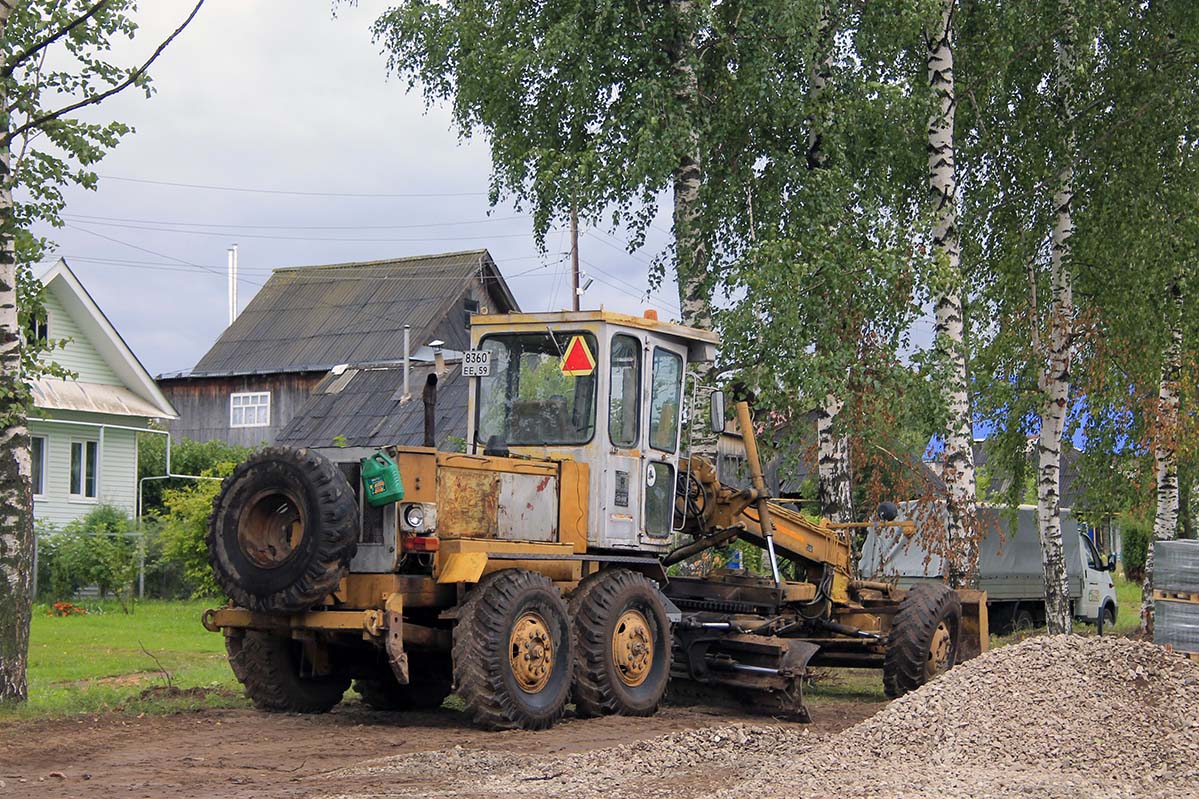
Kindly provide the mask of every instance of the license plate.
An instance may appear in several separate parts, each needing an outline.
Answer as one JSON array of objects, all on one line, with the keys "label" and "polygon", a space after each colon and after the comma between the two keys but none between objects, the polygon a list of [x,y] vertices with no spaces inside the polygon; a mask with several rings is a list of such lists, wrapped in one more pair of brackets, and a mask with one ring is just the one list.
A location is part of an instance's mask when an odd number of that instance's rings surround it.
[{"label": "license plate", "polygon": [[490,375],[490,352],[483,350],[469,350],[464,353],[463,357],[462,374],[466,377],[485,377]]}]

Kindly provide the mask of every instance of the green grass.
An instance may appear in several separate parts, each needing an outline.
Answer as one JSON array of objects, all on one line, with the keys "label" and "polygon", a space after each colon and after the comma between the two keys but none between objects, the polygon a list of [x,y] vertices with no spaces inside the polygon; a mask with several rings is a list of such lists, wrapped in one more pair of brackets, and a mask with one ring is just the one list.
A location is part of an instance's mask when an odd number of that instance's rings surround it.
[{"label": "green grass", "polygon": [[[147,601],[138,604],[134,613],[126,616],[115,602],[82,602],[88,614],[63,617],[50,616],[46,605],[35,606],[32,622],[28,669],[29,701],[17,707],[0,707],[0,721],[116,710],[133,713],[165,712],[215,706],[244,705],[236,682],[227,664],[222,636],[205,630],[200,623],[200,613],[213,602],[181,602]],[[180,691],[167,691],[168,676],[170,685]]]}]

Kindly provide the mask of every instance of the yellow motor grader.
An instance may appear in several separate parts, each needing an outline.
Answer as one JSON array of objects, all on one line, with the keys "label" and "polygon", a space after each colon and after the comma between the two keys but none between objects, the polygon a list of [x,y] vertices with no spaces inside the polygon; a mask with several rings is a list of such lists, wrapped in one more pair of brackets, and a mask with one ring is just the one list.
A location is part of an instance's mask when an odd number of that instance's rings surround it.
[{"label": "yellow motor grader", "polygon": [[[644,317],[589,311],[472,317],[471,346],[460,366],[470,383],[465,453],[393,446],[362,463],[338,464],[308,449],[267,448],[238,466],[216,497],[208,531],[209,559],[230,603],[203,615],[206,628],[224,633],[232,668],[256,706],[267,710],[324,712],[338,703],[352,683],[367,704],[380,709],[436,708],[454,690],[478,725],[496,729],[549,727],[572,701],[579,715],[654,714],[671,681],[730,694],[775,713],[807,718],[800,689],[810,665],[881,668],[887,694],[898,696],[987,646],[986,597],[928,582],[904,592],[889,584],[855,579],[850,526],[814,521],[770,499],[765,489],[748,405],[735,408],[753,487],[722,484],[713,462],[681,452],[688,364],[713,359],[717,338],[708,332]],[[737,539],[761,546],[768,575],[726,568],[701,576],[675,576],[679,563]],[[723,394],[711,395],[712,429],[725,430]]]}]

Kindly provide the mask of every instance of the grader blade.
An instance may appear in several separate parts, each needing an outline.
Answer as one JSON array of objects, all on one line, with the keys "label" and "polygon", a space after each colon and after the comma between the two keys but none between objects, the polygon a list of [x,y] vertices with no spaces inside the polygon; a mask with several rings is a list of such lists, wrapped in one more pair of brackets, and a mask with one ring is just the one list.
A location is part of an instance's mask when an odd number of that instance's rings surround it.
[{"label": "grader blade", "polygon": [[957,593],[962,607],[962,627],[960,634],[958,661],[965,661],[989,650],[989,623],[986,592],[969,589],[958,589]]},{"label": "grader blade", "polygon": [[719,686],[734,696],[744,706],[755,711],[805,722],[811,720],[802,695],[803,681],[807,675],[807,664],[820,648],[816,645],[806,641],[742,633],[729,633],[709,628],[685,629],[675,631],[679,644],[674,669],[674,679],[682,679],[709,686]]}]

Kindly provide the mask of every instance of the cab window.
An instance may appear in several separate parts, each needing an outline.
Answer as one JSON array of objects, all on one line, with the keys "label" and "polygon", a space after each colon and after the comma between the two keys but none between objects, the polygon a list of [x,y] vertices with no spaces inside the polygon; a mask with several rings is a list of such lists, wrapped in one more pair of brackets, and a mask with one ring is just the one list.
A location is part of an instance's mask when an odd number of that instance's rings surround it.
[{"label": "cab window", "polygon": [[653,353],[650,413],[650,446],[657,450],[674,453],[678,446],[680,406],[682,388],[683,360],[680,355],[661,348],[655,348]]},{"label": "cab window", "polygon": [[575,445],[588,443],[593,437],[595,425],[596,374],[594,368],[588,374],[567,374],[563,369],[564,352],[576,334],[580,335],[593,358],[597,352],[595,338],[588,333],[548,332],[542,333],[495,335],[484,338],[480,347],[490,353],[490,376],[478,378],[477,440],[485,445],[495,436],[508,445]]},{"label": "cab window", "polygon": [[1093,570],[1102,570],[1101,559],[1092,541],[1087,535],[1080,535],[1086,554],[1088,567]]},{"label": "cab window", "polygon": [[618,335],[613,338],[611,347],[609,429],[611,441],[614,446],[625,448],[635,447],[638,441],[640,402],[641,345],[633,336]]}]

